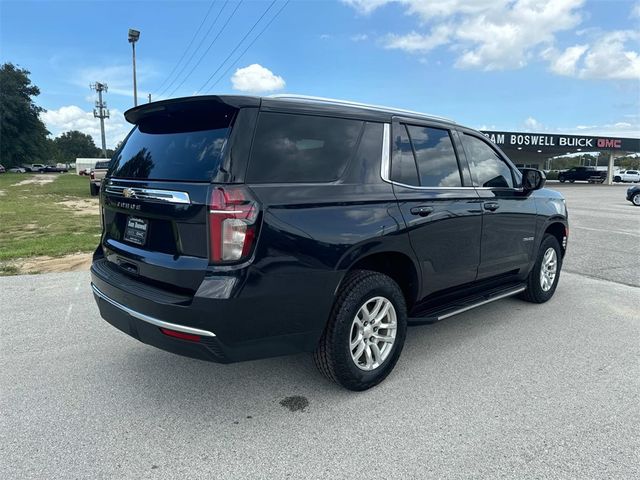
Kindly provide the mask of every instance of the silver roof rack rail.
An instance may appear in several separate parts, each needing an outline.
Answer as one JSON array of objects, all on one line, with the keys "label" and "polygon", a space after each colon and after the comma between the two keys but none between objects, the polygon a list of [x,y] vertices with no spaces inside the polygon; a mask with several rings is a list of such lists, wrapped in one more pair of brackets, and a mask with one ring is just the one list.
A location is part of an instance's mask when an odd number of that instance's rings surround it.
[{"label": "silver roof rack rail", "polygon": [[366,109],[387,111],[395,113],[416,115],[444,121],[451,123],[457,123],[452,120],[445,117],[409,110],[383,106],[336,99],[322,97],[294,94],[274,94],[267,97],[271,98],[289,100],[306,101],[318,103],[323,103],[335,105],[350,106]]}]

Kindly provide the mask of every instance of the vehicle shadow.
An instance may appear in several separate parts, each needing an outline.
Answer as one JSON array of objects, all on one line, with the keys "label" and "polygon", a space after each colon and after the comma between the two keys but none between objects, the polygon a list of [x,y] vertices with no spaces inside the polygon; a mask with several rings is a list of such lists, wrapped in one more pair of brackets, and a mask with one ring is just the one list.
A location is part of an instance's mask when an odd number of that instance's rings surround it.
[{"label": "vehicle shadow", "polygon": [[317,371],[310,353],[224,365],[186,358],[133,342],[120,351],[121,355],[112,359],[112,367],[119,370],[117,379],[125,390],[131,389],[144,398],[146,404],[161,406],[163,411],[169,410],[183,417],[225,415],[231,418],[253,415],[257,411],[283,412],[280,402],[289,397],[298,396],[305,397],[315,406],[360,402],[373,396],[397,395],[397,382],[406,382],[408,377],[415,378],[416,372],[425,371],[424,382],[430,381],[428,373],[444,375],[461,350],[481,336],[490,336],[514,322],[522,321],[517,314],[518,310],[525,309],[527,304],[516,299],[506,299],[434,324],[409,327],[405,348],[398,364],[388,379],[373,390],[360,393],[349,392],[327,380]]}]

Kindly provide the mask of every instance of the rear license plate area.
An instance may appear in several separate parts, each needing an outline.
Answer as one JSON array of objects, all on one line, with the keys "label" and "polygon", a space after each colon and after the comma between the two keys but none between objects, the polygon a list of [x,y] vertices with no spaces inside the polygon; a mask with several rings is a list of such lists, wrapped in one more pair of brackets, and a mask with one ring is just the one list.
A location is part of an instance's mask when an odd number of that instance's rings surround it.
[{"label": "rear license plate area", "polygon": [[127,220],[124,235],[124,240],[131,243],[142,246],[146,243],[147,236],[148,232],[148,220],[135,217],[131,216],[127,218]]}]

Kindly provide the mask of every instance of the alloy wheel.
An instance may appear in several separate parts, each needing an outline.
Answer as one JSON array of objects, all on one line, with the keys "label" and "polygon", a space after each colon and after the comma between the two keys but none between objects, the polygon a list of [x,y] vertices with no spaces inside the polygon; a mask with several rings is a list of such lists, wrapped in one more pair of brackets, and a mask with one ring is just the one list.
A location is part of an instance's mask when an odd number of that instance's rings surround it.
[{"label": "alloy wheel", "polygon": [[397,328],[397,317],[395,309],[391,301],[384,297],[378,296],[368,300],[361,306],[352,322],[349,346],[352,360],[359,369],[367,371],[375,370],[382,365],[389,356],[395,343]]},{"label": "alloy wheel", "polygon": [[540,284],[543,291],[549,291],[554,283],[557,271],[557,256],[555,248],[550,247],[545,251],[540,270]]}]

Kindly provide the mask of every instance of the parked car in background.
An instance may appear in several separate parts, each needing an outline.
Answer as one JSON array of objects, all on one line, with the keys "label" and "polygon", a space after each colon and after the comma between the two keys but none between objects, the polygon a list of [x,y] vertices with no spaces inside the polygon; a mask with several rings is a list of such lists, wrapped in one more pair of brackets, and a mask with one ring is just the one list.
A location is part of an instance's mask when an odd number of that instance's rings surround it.
[{"label": "parked car in background", "polygon": [[640,182],[640,171],[636,170],[628,170],[622,171],[617,173],[614,177],[614,182]]},{"label": "parked car in background", "polygon": [[6,173],[6,170],[4,166],[0,164],[0,173]]},{"label": "parked car in background", "polygon": [[[505,154],[481,133],[445,119],[403,110],[324,99],[247,97],[234,95],[181,98],[142,105],[126,112],[124,117],[135,126],[114,157],[100,192],[103,231],[91,265],[91,286],[102,316],[115,327],[141,341],[178,354],[225,363],[304,351],[313,352],[321,374],[351,390],[364,390],[381,382],[393,368],[403,348],[408,323],[431,323],[514,294],[532,303],[544,303],[553,296],[559,279],[568,237],[567,209],[562,194],[544,188],[545,174],[535,169],[518,170]],[[519,309],[506,305],[504,314],[517,316]]]},{"label": "parked car in background", "polygon": [[559,172],[558,179],[561,183],[568,181],[573,184],[576,181],[586,181],[590,183],[602,183],[606,180],[607,172],[602,170],[598,170],[594,167],[578,166],[580,167],[573,167],[570,169],[560,173]]},{"label": "parked car in background", "polygon": [[105,161],[101,161],[96,163],[95,167],[91,170],[90,175],[90,194],[93,196],[97,196],[99,193],[102,180],[105,176],[109,167],[110,161],[109,160]]},{"label": "parked car in background", "polygon": [[12,173],[26,173],[26,169],[23,167],[13,167],[8,170],[8,171]]},{"label": "parked car in background", "polygon": [[631,187],[627,190],[626,199],[631,202],[636,206],[640,206],[640,185],[638,186],[633,186]]},{"label": "parked car in background", "polygon": [[39,171],[42,173],[67,173],[68,169],[64,167],[59,167],[55,165],[47,165]]},{"label": "parked car in background", "polygon": [[28,164],[26,165],[22,165],[22,169],[24,167],[27,172],[36,173],[40,173],[46,166],[43,164]]}]

